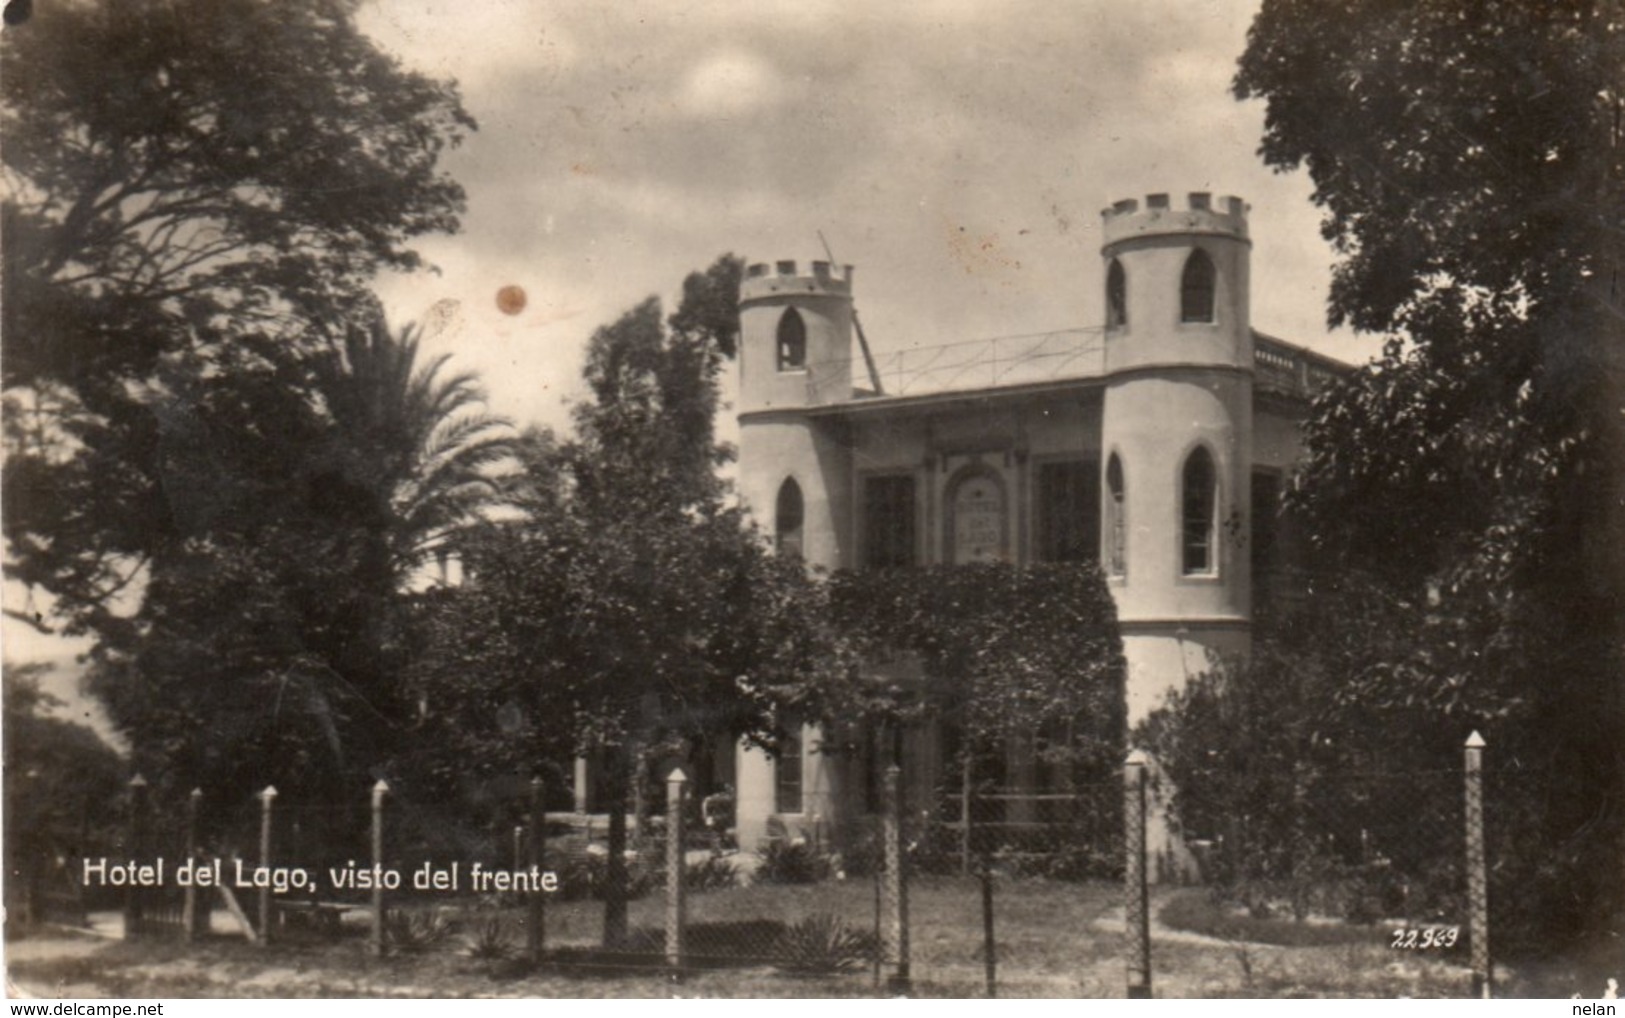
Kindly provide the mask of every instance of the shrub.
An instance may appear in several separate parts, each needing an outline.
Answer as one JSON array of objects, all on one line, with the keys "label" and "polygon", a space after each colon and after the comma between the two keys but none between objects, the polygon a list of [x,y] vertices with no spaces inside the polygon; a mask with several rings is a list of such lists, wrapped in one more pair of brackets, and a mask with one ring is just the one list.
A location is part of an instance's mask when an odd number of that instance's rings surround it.
[{"label": "shrub", "polygon": [[[909,870],[917,873],[935,875],[948,875],[960,872],[962,847],[959,833],[943,825],[933,823],[926,826],[912,837],[908,837],[903,846],[907,856]],[[878,852],[876,858],[884,858]]]},{"label": "shrub", "polygon": [[1123,875],[1121,854],[1096,845],[1067,845],[1050,851],[1038,852],[998,852],[993,857],[993,864],[997,870],[1013,877],[1033,877],[1075,882],[1119,879]]},{"label": "shrub", "polygon": [[[564,856],[555,862],[551,868],[558,876],[560,898],[567,901],[602,900],[608,879],[608,860],[606,855],[590,853],[578,853]],[[635,900],[649,893],[658,883],[658,873],[652,873],[640,857],[627,860],[627,900]]]},{"label": "shrub", "polygon": [[407,911],[396,909],[387,914],[385,928],[390,944],[395,951],[404,954],[419,954],[431,951],[442,945],[455,931],[455,926],[447,917],[437,911]]},{"label": "shrub", "polygon": [[737,885],[737,875],[731,858],[720,856],[712,856],[697,862],[689,864],[684,869],[684,886],[691,891],[702,892],[729,888]]},{"label": "shrub", "polygon": [[773,841],[769,843],[756,874],[758,880],[765,883],[790,884],[814,883],[827,878],[833,873],[830,857],[817,852],[804,842]]}]

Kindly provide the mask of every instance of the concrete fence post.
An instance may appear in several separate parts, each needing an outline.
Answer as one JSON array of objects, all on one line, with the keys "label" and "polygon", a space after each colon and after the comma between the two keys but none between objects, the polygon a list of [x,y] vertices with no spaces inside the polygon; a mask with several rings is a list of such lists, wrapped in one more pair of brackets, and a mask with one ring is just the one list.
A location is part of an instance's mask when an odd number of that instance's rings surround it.
[{"label": "concrete fence post", "polygon": [[961,875],[968,876],[971,871],[972,831],[972,762],[968,753],[962,763],[962,782],[960,808],[961,864]]},{"label": "concrete fence post", "polygon": [[[540,776],[534,776],[530,784],[529,823],[527,842],[529,863],[534,873],[539,873],[544,864],[545,814],[544,782]],[[545,949],[545,895],[538,887],[532,889],[528,903],[527,946],[531,964],[538,965],[542,960]],[[520,828],[515,828],[516,840],[522,832]]]},{"label": "concrete fence post", "polygon": [[995,934],[994,904],[991,861],[984,856],[979,872],[983,923],[984,969],[987,998],[992,999],[997,996],[997,944]]},{"label": "concrete fence post", "polygon": [[[188,794],[185,837],[186,841],[186,859],[188,864],[194,864],[198,849],[197,828],[199,809],[203,793],[200,788],[195,788]],[[199,908],[202,903],[194,882],[188,882],[183,893],[183,924],[185,941],[191,942],[196,939],[200,924]]]},{"label": "concrete fence post", "polygon": [[[137,773],[128,784],[130,794],[128,821],[129,846],[131,857],[143,861],[147,845],[148,784],[143,775]],[[128,940],[135,940],[141,936],[144,919],[144,903],[142,890],[133,880],[126,890],[125,899],[125,918],[124,937]]]},{"label": "concrete fence post", "polygon": [[[588,812],[589,802],[589,782],[590,778],[587,758],[578,755],[574,760],[573,767],[573,809],[576,814],[585,816]],[[590,842],[590,825],[588,825],[589,844]]]},{"label": "concrete fence post", "polygon": [[1484,832],[1483,803],[1483,753],[1487,743],[1475,730],[1465,742],[1465,821],[1470,959],[1473,996],[1490,999],[1493,990],[1489,939],[1487,888],[1487,865]]},{"label": "concrete fence post", "polygon": [[1125,880],[1127,996],[1132,999],[1143,999],[1152,997],[1146,840],[1147,758],[1141,750],[1134,750],[1127,757],[1124,768]]},{"label": "concrete fence post", "polygon": [[[274,786],[269,785],[260,793],[261,805],[261,824],[259,850],[259,865],[269,872],[273,865],[272,844],[274,802],[278,794]],[[258,943],[262,946],[269,945],[273,937],[274,918],[271,889],[268,879],[258,890],[258,917],[261,929]]]},{"label": "concrete fence post", "polygon": [[665,943],[666,963],[675,972],[680,973],[684,955],[684,841],[683,822],[687,777],[681,766],[672,769],[667,778],[666,821],[667,902],[665,929]]},{"label": "concrete fence post", "polygon": [[884,854],[884,934],[883,955],[894,967],[888,986],[894,992],[907,992],[910,987],[910,952],[907,907],[907,884],[901,827],[902,813],[901,768],[895,763],[887,768],[884,776],[882,817]]},{"label": "concrete fence post", "polygon": [[[380,778],[371,789],[371,850],[374,873],[381,873],[384,861],[384,814],[385,798],[390,791],[386,781]],[[374,881],[371,897],[371,922],[369,942],[369,951],[374,956],[381,956],[385,953],[384,892],[381,881]]]}]

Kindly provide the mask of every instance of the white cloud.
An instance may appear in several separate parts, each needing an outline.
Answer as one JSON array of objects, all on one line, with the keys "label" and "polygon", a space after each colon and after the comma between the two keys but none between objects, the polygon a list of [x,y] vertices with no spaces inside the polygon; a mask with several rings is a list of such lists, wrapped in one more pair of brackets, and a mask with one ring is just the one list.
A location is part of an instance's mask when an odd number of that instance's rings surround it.
[{"label": "white cloud", "polygon": [[686,75],[680,90],[679,109],[688,115],[702,117],[726,117],[777,105],[784,89],[776,71],[768,62],[753,54],[737,50],[725,50],[708,55]]}]

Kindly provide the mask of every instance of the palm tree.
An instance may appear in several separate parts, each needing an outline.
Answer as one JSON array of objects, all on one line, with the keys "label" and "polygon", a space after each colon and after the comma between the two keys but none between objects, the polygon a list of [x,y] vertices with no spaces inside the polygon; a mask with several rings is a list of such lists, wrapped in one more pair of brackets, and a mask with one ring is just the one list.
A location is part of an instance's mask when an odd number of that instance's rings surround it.
[{"label": "palm tree", "polygon": [[486,396],[470,371],[441,376],[451,354],[441,354],[419,367],[421,329],[412,323],[392,334],[381,312],[374,312],[364,324],[350,324],[325,362],[321,388],[336,426],[345,484],[379,541],[377,568],[387,572],[392,589],[401,590],[435,555],[444,553],[450,538],[502,500],[496,468],[516,455],[516,437],[508,420],[480,410]]},{"label": "palm tree", "polygon": [[[326,606],[339,637],[313,658],[299,661],[280,676],[278,709],[298,709],[326,726],[337,715],[374,719],[361,738],[378,741],[370,752],[376,757],[406,727],[422,720],[428,707],[420,692],[399,685],[405,603],[401,596],[420,584],[426,566],[451,548],[458,533],[503,501],[502,465],[514,461],[519,442],[508,420],[483,411],[484,393],[472,372],[445,373],[449,353],[419,363],[421,329],[412,323],[394,333],[376,306],[365,318],[348,323],[314,361],[315,390],[332,425],[323,462],[314,466],[311,497],[314,510],[348,538],[332,550],[345,558],[346,585],[333,590]],[[351,739],[324,728],[337,759],[350,754]]]}]

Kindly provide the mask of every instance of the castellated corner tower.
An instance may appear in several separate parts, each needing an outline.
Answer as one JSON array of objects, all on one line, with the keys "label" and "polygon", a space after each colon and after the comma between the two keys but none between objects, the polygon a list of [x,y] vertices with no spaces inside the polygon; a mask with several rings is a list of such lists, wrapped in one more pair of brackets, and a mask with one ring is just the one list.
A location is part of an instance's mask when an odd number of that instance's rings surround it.
[{"label": "castellated corner tower", "polygon": [[1101,455],[1103,506],[1102,562],[1115,596],[1129,669],[1128,710],[1131,725],[1160,703],[1168,689],[1209,668],[1211,656],[1244,654],[1250,649],[1251,589],[1248,537],[1253,407],[1253,346],[1250,326],[1248,208],[1241,199],[1192,192],[1180,207],[1166,193],[1119,201],[1102,212],[1107,309]]},{"label": "castellated corner tower", "polygon": [[750,265],[740,288],[740,462],[757,465],[740,476],[741,493],[757,519],[783,551],[798,554],[811,565],[831,569],[841,567],[850,539],[849,477],[852,453],[838,422],[817,419],[808,412],[821,404],[842,403],[852,398],[853,268],[837,269],[828,262],[814,261],[803,274],[795,261]]},{"label": "castellated corner tower", "polygon": [[[809,565],[833,570],[850,561],[852,536],[852,450],[843,421],[816,414],[820,406],[852,400],[853,269],[815,260],[804,274],[794,260],[748,266],[740,294],[740,463],[739,489],[747,506],[782,554],[800,555]],[[788,761],[740,743],[736,759],[738,843],[755,846],[766,836],[768,816],[790,817],[799,827],[816,829],[838,815],[844,777],[837,757],[821,751],[822,729],[806,723]],[[786,801],[786,786],[796,789],[792,801]]]}]

